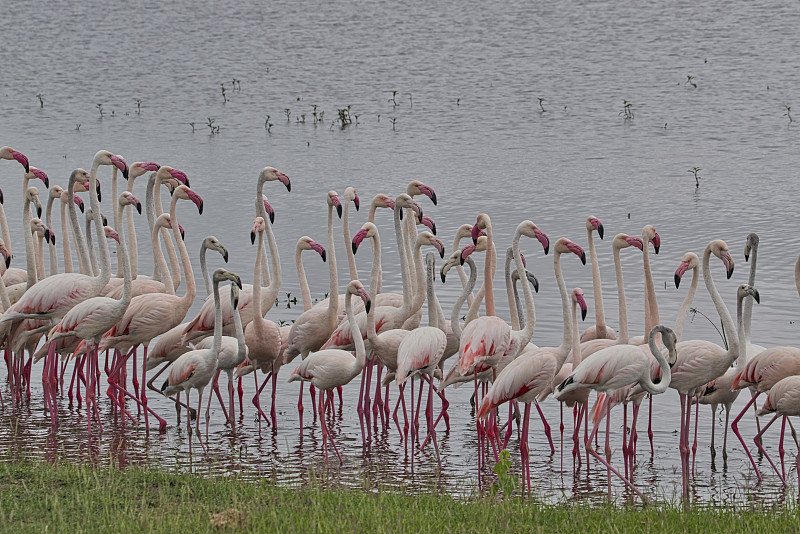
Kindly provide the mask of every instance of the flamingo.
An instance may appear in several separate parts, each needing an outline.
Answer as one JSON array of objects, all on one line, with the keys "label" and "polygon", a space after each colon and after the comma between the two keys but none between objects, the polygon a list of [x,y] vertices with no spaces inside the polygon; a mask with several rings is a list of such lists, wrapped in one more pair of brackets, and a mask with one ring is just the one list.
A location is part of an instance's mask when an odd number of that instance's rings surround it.
[{"label": "flamingo", "polygon": [[598,263],[593,234],[595,230],[602,241],[605,228],[597,217],[591,216],[587,218],[586,224],[589,254],[592,267],[592,275],[596,324],[587,328],[582,334],[580,338],[582,342],[588,341],[594,339],[607,339],[616,340],[616,334],[612,328],[606,326],[602,296],[602,286],[600,276],[599,263]]},{"label": "flamingo", "polygon": [[[581,388],[589,388],[601,392],[608,393],[632,383],[638,383],[652,395],[663,393],[668,388],[671,378],[671,367],[677,359],[676,338],[672,329],[662,325],[656,325],[650,333],[648,346],[660,365],[660,380],[655,384],[651,378],[650,359],[637,345],[617,345],[600,350],[582,361],[575,369],[557,388],[554,398],[558,400],[570,391]],[[607,468],[608,490],[611,499],[610,473],[613,472],[645,501],[644,494],[629,480],[610,465],[611,450],[609,441],[610,427],[610,404],[606,404],[606,433],[605,458],[601,457],[592,447],[592,442],[598,429],[599,420],[595,422],[593,429],[585,444],[586,450]],[[666,359],[656,344],[655,337],[661,333],[662,341],[668,352]]]},{"label": "flamingo", "polygon": [[[348,284],[346,291],[345,308],[352,330],[352,334],[356,348],[356,358],[349,352],[338,349],[330,349],[320,350],[303,359],[302,363],[292,372],[288,382],[299,381],[309,381],[320,391],[318,413],[323,436],[323,446],[327,466],[328,460],[327,443],[329,439],[341,463],[342,459],[325,421],[327,406],[330,402],[326,392],[349,383],[360,373],[366,362],[366,352],[363,340],[352,310],[351,297],[356,294],[363,300],[366,310],[370,310],[370,298],[360,281],[354,280]],[[331,300],[336,300],[332,295]]]},{"label": "flamingo", "polygon": [[[171,396],[181,391],[185,391],[189,404],[189,391],[197,388],[199,396],[197,414],[201,412],[203,391],[215,374],[217,366],[217,358],[221,348],[222,330],[222,324],[219,289],[219,284],[227,280],[241,289],[241,280],[235,273],[222,269],[217,269],[213,276],[213,297],[216,303],[216,316],[213,345],[211,349],[197,349],[181,355],[172,366],[169,377],[164,383],[161,389],[164,396]],[[196,424],[196,435],[203,448],[207,453],[206,447],[203,443],[200,431],[200,421],[198,416]],[[231,288],[231,298],[236,308],[236,290]],[[187,416],[187,429],[191,437],[191,418]],[[192,276],[187,274],[187,287],[191,284]],[[206,411],[206,421],[208,426],[209,413]]]},{"label": "flamingo", "polygon": [[[767,399],[758,414],[759,416],[774,412],[775,415],[756,436],[755,442],[761,452],[765,455],[785,486],[786,482],[785,475],[783,439],[786,421],[789,416],[800,416],[800,376],[795,375],[785,377],[773,385],[769,391]],[[780,415],[783,420],[779,450],[781,465],[781,472],[779,473],[774,463],[767,453],[762,444],[762,437],[764,433]],[[797,457],[798,482],[800,483],[800,451]]]}]

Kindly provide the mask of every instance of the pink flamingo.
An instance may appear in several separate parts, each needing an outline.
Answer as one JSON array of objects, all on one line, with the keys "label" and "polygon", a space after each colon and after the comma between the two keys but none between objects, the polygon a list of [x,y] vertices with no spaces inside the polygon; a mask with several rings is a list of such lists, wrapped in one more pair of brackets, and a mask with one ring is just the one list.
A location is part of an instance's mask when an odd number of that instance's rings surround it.
[{"label": "pink flamingo", "polygon": [[[777,382],[769,391],[767,399],[757,415],[764,415],[775,412],[775,416],[770,420],[758,434],[754,440],[759,449],[765,456],[785,486],[786,482],[783,440],[787,417],[800,415],[800,376],[795,375],[786,377]],[[781,464],[781,472],[778,472],[777,468],[772,460],[768,455],[762,444],[762,437],[765,432],[780,415],[783,419],[779,449]],[[797,458],[798,481],[800,484],[800,452]]]},{"label": "pink flamingo", "polygon": [[[238,290],[241,286],[241,280],[236,274],[223,269],[219,269],[214,272],[213,279],[213,297],[217,303],[216,310],[216,327],[214,333],[214,341],[211,349],[200,349],[191,351],[182,355],[176,360],[171,369],[168,380],[162,385],[162,393],[166,396],[171,396],[181,391],[185,391],[189,404],[189,391],[197,388],[199,395],[197,411],[196,435],[203,448],[207,453],[207,449],[201,438],[199,416],[202,406],[203,390],[213,378],[216,372],[218,355],[221,349],[222,327],[219,286],[222,281],[228,280],[238,289],[231,288],[230,294],[235,308]],[[191,438],[191,418],[187,416],[187,429]],[[209,414],[207,410],[206,415],[206,425],[208,426]],[[190,283],[191,277],[187,277],[187,287]]]},{"label": "pink flamingo", "polygon": [[581,334],[580,339],[583,342],[595,339],[605,339],[616,340],[616,334],[613,329],[606,326],[602,293],[602,287],[598,260],[593,235],[595,230],[602,241],[605,230],[600,220],[597,217],[591,216],[587,218],[586,224],[589,254],[592,268],[592,274],[595,314],[596,324],[589,327]]},{"label": "pink flamingo", "polygon": [[[363,340],[353,313],[351,301],[352,294],[360,296],[364,303],[366,311],[370,309],[370,298],[360,281],[354,280],[347,285],[345,305],[346,313],[353,331],[352,335],[356,345],[356,358],[349,352],[338,349],[330,349],[320,350],[303,359],[302,363],[292,373],[288,382],[299,381],[309,381],[320,391],[318,412],[323,438],[323,447],[327,466],[328,460],[327,443],[329,439],[341,463],[342,459],[325,421],[327,406],[330,402],[327,392],[333,389],[347,384],[355,378],[360,373],[366,362],[366,352]],[[331,301],[335,300],[335,296],[331,296]]]}]

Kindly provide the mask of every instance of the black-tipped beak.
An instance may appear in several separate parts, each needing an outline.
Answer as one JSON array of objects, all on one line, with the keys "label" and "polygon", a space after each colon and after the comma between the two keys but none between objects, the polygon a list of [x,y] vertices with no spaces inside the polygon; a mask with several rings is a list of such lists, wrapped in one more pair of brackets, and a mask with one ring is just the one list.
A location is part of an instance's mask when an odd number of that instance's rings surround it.
[{"label": "black-tipped beak", "polygon": [[274,211],[273,211],[269,213],[269,219],[271,224],[274,224],[275,215]]},{"label": "black-tipped beak", "polygon": [[185,240],[185,233],[183,229],[181,228],[180,230],[181,238],[184,242]]},{"label": "black-tipped beak", "polygon": [[239,299],[237,296],[233,301],[233,307],[234,309],[238,308]]},{"label": "black-tipped beak", "polygon": [[291,183],[287,178],[286,186],[287,192],[291,192]]},{"label": "black-tipped beak", "polygon": [[582,308],[581,311],[581,315],[582,321],[585,321],[585,319],[587,315],[587,310],[586,308]]},{"label": "black-tipped beak", "polygon": [[403,211],[401,208],[399,211],[399,218],[402,222],[403,218]]},{"label": "black-tipped beak", "polygon": [[10,266],[12,258],[10,255],[5,258],[5,264],[7,270]]},{"label": "black-tipped beak", "polygon": [[[435,223],[432,223],[431,227],[431,231],[433,235],[437,235],[437,232]],[[442,258],[444,253],[442,251]]]},{"label": "black-tipped beak", "polygon": [[760,304],[760,296],[757,290],[753,289],[753,297],[756,302]]},{"label": "black-tipped beak", "polygon": [[102,221],[104,226],[107,226],[108,224],[108,223],[107,219],[105,215],[102,215]]},{"label": "black-tipped beak", "polygon": [[239,289],[241,290],[242,288],[242,284],[241,280],[237,275],[235,282]]},{"label": "black-tipped beak", "polygon": [[204,205],[202,200],[201,199],[198,206],[199,214],[202,215],[203,211],[203,207]]},{"label": "black-tipped beak", "polygon": [[343,209],[341,205],[342,204],[337,204],[336,207],[337,214],[340,219],[341,219],[343,213]]},{"label": "black-tipped beak", "polygon": [[1,189],[0,191],[0,204],[4,204],[4,197]]},{"label": "black-tipped beak", "polygon": [[367,300],[365,304],[365,309],[366,313],[369,313],[371,306],[371,300]]},{"label": "black-tipped beak", "polygon": [[732,265],[731,267],[727,272],[727,279],[730,279],[734,271],[734,267]]},{"label": "black-tipped beak", "polygon": [[46,175],[42,180],[46,188],[49,188],[49,179]]},{"label": "black-tipped beak", "polygon": [[84,214],[85,209],[84,205],[82,202],[80,205],[79,203],[79,208],[82,214],[83,212]]},{"label": "black-tipped beak", "polygon": [[37,206],[37,217],[41,217],[42,213],[42,209],[41,206]]},{"label": "black-tipped beak", "polygon": [[325,250],[323,250],[321,254],[322,261],[325,262],[326,262],[327,256],[327,254]]},{"label": "black-tipped beak", "polygon": [[431,190],[431,201],[433,202],[434,206],[438,206],[437,197],[434,191]]},{"label": "black-tipped beak", "polygon": [[254,231],[251,231],[250,236],[251,241],[251,245],[254,244],[256,235]]},{"label": "black-tipped beak", "polygon": [[440,252],[440,256],[443,260],[445,253],[444,248],[443,248],[438,252]]},{"label": "black-tipped beak", "polygon": [[446,274],[442,271],[440,271],[440,275],[442,283],[445,283],[446,281]]},{"label": "black-tipped beak", "polygon": [[[750,254],[747,252],[745,252],[744,255],[745,261],[748,262]],[[0,203],[2,203],[1,200]]]},{"label": "black-tipped beak", "polygon": [[584,251],[582,251],[580,258],[582,262],[583,265],[586,265],[586,256]]},{"label": "black-tipped beak", "polygon": [[675,274],[674,277],[675,287],[678,289],[681,281],[681,277],[677,274]]},{"label": "black-tipped beak", "polygon": [[56,245],[56,237],[55,233],[51,231],[50,234],[50,242],[54,245]]},{"label": "black-tipped beak", "polygon": [[223,258],[226,264],[227,262],[228,264],[228,252],[226,248],[223,253]]},{"label": "black-tipped beak", "polygon": [[539,284],[538,280],[533,273],[526,271],[526,275],[529,283],[531,284],[534,289],[534,290],[537,294],[539,291]]},{"label": "black-tipped beak", "polygon": [[167,388],[168,386],[168,380],[165,380],[160,389],[161,389],[162,394]]},{"label": "black-tipped beak", "polygon": [[351,245],[353,254],[356,254],[358,249],[358,245],[355,242],[351,243]]},{"label": "black-tipped beak", "polygon": [[597,229],[598,236],[599,236],[602,241],[604,234],[604,228],[602,224],[600,224]]},{"label": "black-tipped beak", "polygon": [[127,165],[127,163],[122,171],[122,175],[125,180],[128,180],[129,176],[129,169]]},{"label": "black-tipped beak", "polygon": [[659,254],[660,246],[654,244],[654,250],[656,255],[658,255]]},{"label": "black-tipped beak", "polygon": [[137,202],[136,205],[137,212],[141,215],[142,211],[142,207],[140,202]]},{"label": "black-tipped beak", "polygon": [[549,254],[549,241],[548,243],[545,247],[544,245],[544,254],[547,255]]}]

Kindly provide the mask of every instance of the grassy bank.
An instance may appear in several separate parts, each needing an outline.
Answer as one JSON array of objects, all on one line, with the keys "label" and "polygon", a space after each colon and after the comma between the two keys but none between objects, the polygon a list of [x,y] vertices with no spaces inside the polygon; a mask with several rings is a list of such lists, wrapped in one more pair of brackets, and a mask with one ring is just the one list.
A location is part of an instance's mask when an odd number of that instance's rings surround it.
[{"label": "grassy bank", "polygon": [[195,476],[132,468],[125,471],[85,468],[64,464],[16,463],[2,462],[0,466],[0,530],[7,532],[222,532],[235,530],[285,532],[564,532],[629,532],[650,530],[660,532],[797,532],[800,528],[800,515],[796,507],[780,512],[761,510],[736,511],[728,510],[683,512],[676,508],[653,507],[642,510],[537,505],[532,503],[480,501],[464,504],[445,497],[425,495],[411,496],[316,489],[291,489],[274,487],[268,482],[250,483],[234,479],[207,479]]}]

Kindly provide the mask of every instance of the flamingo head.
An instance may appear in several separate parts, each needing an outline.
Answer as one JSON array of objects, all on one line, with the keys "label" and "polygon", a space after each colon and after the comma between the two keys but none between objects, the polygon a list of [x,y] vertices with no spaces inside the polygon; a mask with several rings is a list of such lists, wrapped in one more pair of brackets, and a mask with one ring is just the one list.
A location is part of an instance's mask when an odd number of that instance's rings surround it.
[{"label": "flamingo head", "polygon": [[423,217],[422,208],[417,202],[412,199],[410,195],[404,193],[395,198],[395,209],[399,209],[399,217],[402,221],[403,217],[403,209],[410,209],[415,212],[417,219],[421,219]]},{"label": "flamingo head", "polygon": [[266,195],[262,195],[263,207],[270,220],[270,223],[273,224],[274,223],[275,213],[273,208],[268,201]]},{"label": "flamingo head", "polygon": [[182,171],[178,170],[166,165],[163,165],[156,171],[155,179],[163,183],[168,183],[173,180],[189,187],[190,187],[188,176]]},{"label": "flamingo head", "polygon": [[195,192],[186,185],[180,185],[175,188],[173,195],[177,195],[179,199],[192,201],[198,208],[199,214],[203,214],[203,201],[201,197]]},{"label": "flamingo head", "polygon": [[57,185],[54,185],[53,187],[49,189],[49,198],[54,199],[60,199],[62,194],[64,193],[64,192],[63,188]]},{"label": "flamingo head", "polygon": [[120,196],[119,203],[120,207],[124,207],[129,205],[134,206],[139,214],[143,213],[141,203],[138,198],[128,191],[124,191]]},{"label": "flamingo head", "polygon": [[5,267],[7,270],[10,266],[12,258],[12,255],[3,241],[0,238],[0,253],[4,257]]},{"label": "flamingo head", "polygon": [[85,209],[83,200],[79,197],[77,195],[73,195],[73,200],[74,202],[78,207],[82,214],[83,213]]},{"label": "flamingo head", "polygon": [[37,188],[33,186],[30,186],[27,191],[26,199],[27,198],[31,204],[32,202],[36,207],[37,213],[37,217],[41,217],[42,212],[42,208],[41,203],[39,199],[39,192]]},{"label": "flamingo head", "polygon": [[586,264],[586,259],[584,250],[578,245],[566,238],[563,237],[558,239],[555,245],[554,250],[558,254],[572,253],[579,257],[584,265]]},{"label": "flamingo head", "polygon": [[26,178],[31,179],[37,178],[41,180],[46,188],[50,187],[49,186],[49,179],[46,173],[34,167],[29,167],[29,171],[26,174]]},{"label": "flamingo head", "polygon": [[25,155],[20,152],[15,150],[7,146],[3,146],[5,147],[0,148],[0,159],[14,160],[21,164],[24,168],[26,173],[29,172],[29,163],[28,159]]},{"label": "flamingo head", "polygon": [[407,190],[407,194],[412,197],[419,195],[425,195],[432,201],[434,205],[437,205],[437,198],[435,193],[433,189],[427,186],[418,180],[413,180],[408,186]]},{"label": "flamingo head", "polygon": [[272,167],[265,167],[261,172],[259,176],[259,184],[262,184],[267,181],[279,181],[284,184],[288,192],[291,192],[291,185],[289,177],[284,173]]},{"label": "flamingo head", "polygon": [[628,234],[621,233],[616,235],[611,245],[619,249],[627,248],[632,246],[642,251],[644,247],[642,240],[640,238],[627,235]]},{"label": "flamingo head", "polygon": [[446,274],[453,266],[461,264],[461,258],[462,250],[455,250],[450,256],[443,264],[440,270],[440,276],[443,284],[446,280]]},{"label": "flamingo head", "polygon": [[482,252],[486,250],[488,239],[488,237],[484,236],[480,236],[478,239],[477,244],[469,244],[462,248],[460,252],[459,262],[460,266],[464,264],[468,256],[475,252]]},{"label": "flamingo head", "polygon": [[642,242],[647,243],[652,242],[653,244],[655,253],[658,254],[660,249],[661,242],[660,237],[652,225],[645,225],[642,231]]},{"label": "flamingo head", "polygon": [[759,243],[759,237],[755,232],[748,234],[744,251],[745,262],[749,261],[749,258],[752,250],[757,248]]},{"label": "flamingo head", "polygon": [[527,237],[537,239],[543,247],[545,255],[549,253],[549,237],[537,227],[533,222],[526,220],[518,225],[516,232]]},{"label": "flamingo head", "polygon": [[604,234],[604,229],[601,221],[597,218],[593,216],[589,216],[587,220],[586,226],[589,231],[595,230],[602,241]]},{"label": "flamingo head", "polygon": [[161,228],[172,229],[172,221],[171,217],[169,213],[164,213],[157,218],[154,223],[154,228]]},{"label": "flamingo head", "polygon": [[660,331],[662,338],[662,343],[668,349],[667,362],[671,368],[673,367],[677,361],[677,351],[676,346],[678,341],[675,333],[671,328],[659,325],[652,329],[650,333],[650,338],[653,339],[656,333]]},{"label": "flamingo head", "polygon": [[350,294],[356,295],[360,297],[364,303],[366,312],[369,313],[371,305],[371,301],[369,296],[367,292],[362,283],[358,280],[353,280],[348,284],[347,291]]},{"label": "flamingo head", "polygon": [[297,243],[297,249],[301,251],[306,250],[313,250],[317,252],[325,263],[326,259],[326,251],[324,247],[307,236],[302,236]]},{"label": "flamingo head", "polygon": [[580,288],[575,288],[572,292],[572,298],[573,302],[577,304],[580,308],[581,312],[581,319],[585,321],[588,309],[585,299],[583,290]]},{"label": "flamingo head", "polygon": [[753,287],[747,284],[743,284],[738,287],[737,292],[737,298],[743,299],[748,296],[752,296],[755,301],[760,304],[760,297],[758,291]]},{"label": "flamingo head", "polygon": [[332,190],[327,193],[327,202],[329,207],[335,207],[337,212],[338,217],[341,219],[343,211],[342,205],[338,195],[339,194]]},{"label": "flamingo head", "polygon": [[129,168],[122,156],[118,155],[111,154],[109,157],[112,165],[120,171],[122,172],[123,177],[127,180],[129,176]]},{"label": "flamingo head", "polygon": [[353,253],[356,253],[362,241],[366,238],[371,238],[378,233],[377,227],[371,222],[366,222],[362,227],[356,234],[353,238],[351,244]]},{"label": "flamingo head", "polygon": [[432,219],[427,216],[423,216],[421,220],[417,221],[419,222],[417,223],[425,226],[430,230],[433,235],[436,235],[436,227],[435,223]]},{"label": "flamingo head", "polygon": [[713,254],[720,259],[721,259],[726,268],[727,278],[730,279],[734,270],[734,261],[725,242],[721,240],[713,240],[708,246]]},{"label": "flamingo head", "polygon": [[395,206],[395,201],[384,194],[377,194],[372,201],[372,206],[375,208],[388,208],[394,210]]},{"label": "flamingo head", "polygon": [[352,201],[355,207],[356,211],[359,211],[360,207],[360,200],[358,196],[354,187],[346,187],[344,194],[345,203]]},{"label": "flamingo head", "polygon": [[120,242],[118,232],[111,228],[112,227],[104,226],[105,237],[108,239],[112,239],[118,243]]},{"label": "flamingo head", "polygon": [[154,172],[159,170],[160,165],[154,162],[135,162],[131,164],[128,173],[128,180],[131,180],[143,175],[147,172],[152,171]]},{"label": "flamingo head", "polygon": [[205,238],[201,247],[203,249],[208,249],[217,251],[223,258],[226,264],[228,261],[228,252],[226,248],[221,244],[215,236],[209,236]]},{"label": "flamingo head", "polygon": [[225,281],[229,281],[234,284],[240,289],[242,289],[242,283],[240,278],[237,274],[225,269],[221,268],[214,271],[212,279],[215,284],[219,284]]},{"label": "flamingo head", "polygon": [[425,231],[419,234],[416,241],[417,245],[421,246],[424,245],[428,245],[432,246],[437,249],[441,258],[444,258],[445,250],[444,243],[429,232]]},{"label": "flamingo head", "polygon": [[[532,273],[525,268],[525,275],[527,280],[532,286],[535,292],[538,293],[539,289],[539,283],[537,277]],[[519,272],[516,269],[512,271],[511,276],[512,282],[516,283],[520,278]]]},{"label": "flamingo head", "polygon": [[689,252],[684,255],[678,268],[676,269],[674,277],[675,283],[677,289],[683,276],[688,270],[697,268],[699,265],[699,259],[697,255],[693,252]]},{"label": "flamingo head", "polygon": [[253,226],[251,232],[250,236],[252,245],[255,241],[256,235],[265,231],[266,225],[265,220],[259,216],[255,218]]},{"label": "flamingo head", "polygon": [[491,222],[489,216],[483,212],[482,214],[478,215],[476,222],[472,227],[471,231],[471,235],[473,243],[477,244],[477,240],[483,230],[490,226]]}]

